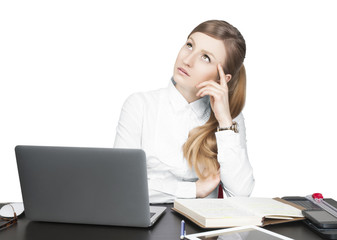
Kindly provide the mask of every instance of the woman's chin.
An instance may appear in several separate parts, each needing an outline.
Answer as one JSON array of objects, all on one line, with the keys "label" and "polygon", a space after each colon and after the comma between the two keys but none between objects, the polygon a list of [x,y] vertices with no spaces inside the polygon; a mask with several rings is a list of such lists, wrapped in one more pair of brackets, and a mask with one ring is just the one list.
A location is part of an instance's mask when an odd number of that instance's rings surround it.
[{"label": "woman's chin", "polygon": [[176,83],[187,83],[188,81],[188,79],[184,76],[182,76],[182,75],[178,73],[174,73],[173,78]]}]

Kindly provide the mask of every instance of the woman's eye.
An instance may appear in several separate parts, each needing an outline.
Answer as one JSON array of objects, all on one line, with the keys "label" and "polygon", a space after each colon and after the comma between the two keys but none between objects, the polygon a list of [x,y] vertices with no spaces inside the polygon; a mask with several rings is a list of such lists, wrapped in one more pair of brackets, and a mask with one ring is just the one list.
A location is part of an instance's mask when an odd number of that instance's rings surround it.
[{"label": "woman's eye", "polygon": [[202,57],[205,61],[210,62],[211,62],[210,58],[206,55],[203,55]]},{"label": "woman's eye", "polygon": [[186,45],[190,50],[192,48],[192,44],[191,43],[187,43]]}]

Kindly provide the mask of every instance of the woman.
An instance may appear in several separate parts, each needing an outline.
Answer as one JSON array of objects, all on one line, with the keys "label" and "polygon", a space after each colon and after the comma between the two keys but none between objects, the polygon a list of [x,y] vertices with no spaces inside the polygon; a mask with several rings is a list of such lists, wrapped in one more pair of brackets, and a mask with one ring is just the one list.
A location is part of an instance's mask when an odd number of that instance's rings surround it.
[{"label": "woman", "polygon": [[146,151],[150,202],[155,203],[172,202],[176,198],[217,197],[217,192],[220,181],[227,196],[249,196],[254,186],[253,172],[247,154],[244,119],[241,112],[245,102],[246,78],[245,69],[243,65],[246,50],[245,41],[240,33],[236,28],[224,21],[212,20],[199,24],[188,36],[187,41],[180,50],[175,63],[173,76],[167,88],[141,93],[132,94],[124,103],[117,128],[114,148],[140,148]]}]

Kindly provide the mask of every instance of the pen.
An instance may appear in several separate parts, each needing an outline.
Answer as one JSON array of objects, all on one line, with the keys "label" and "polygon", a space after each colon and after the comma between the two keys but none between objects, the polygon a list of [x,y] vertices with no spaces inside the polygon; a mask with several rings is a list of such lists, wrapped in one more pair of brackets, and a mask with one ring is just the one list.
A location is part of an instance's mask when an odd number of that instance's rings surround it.
[{"label": "pen", "polygon": [[186,232],[185,229],[185,222],[183,219],[181,222],[181,227],[180,238],[181,240],[185,239]]}]

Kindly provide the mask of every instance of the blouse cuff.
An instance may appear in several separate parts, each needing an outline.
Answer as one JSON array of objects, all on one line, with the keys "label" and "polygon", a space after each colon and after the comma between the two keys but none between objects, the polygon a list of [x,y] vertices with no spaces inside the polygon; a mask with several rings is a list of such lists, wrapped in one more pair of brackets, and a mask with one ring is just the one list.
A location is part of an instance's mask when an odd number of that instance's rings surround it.
[{"label": "blouse cuff", "polygon": [[228,148],[239,147],[240,145],[240,134],[235,132],[231,130],[225,130],[223,131],[215,132],[216,140],[218,148],[221,146],[221,148]]}]

